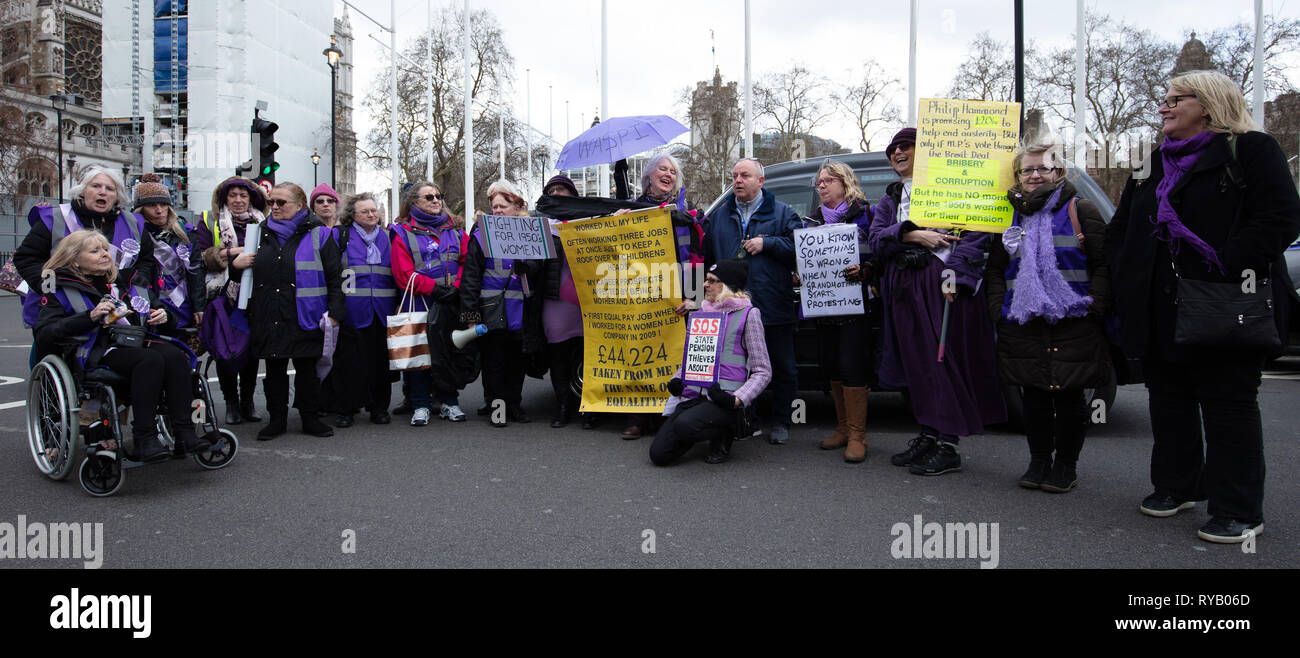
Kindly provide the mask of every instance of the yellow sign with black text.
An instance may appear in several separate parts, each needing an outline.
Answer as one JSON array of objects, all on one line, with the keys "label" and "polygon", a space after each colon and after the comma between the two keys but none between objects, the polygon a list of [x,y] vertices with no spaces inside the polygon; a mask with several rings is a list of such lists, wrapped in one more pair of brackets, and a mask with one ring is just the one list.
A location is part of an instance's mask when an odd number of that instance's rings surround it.
[{"label": "yellow sign with black text", "polygon": [[1012,163],[1019,140],[1020,105],[1016,103],[942,99],[921,99],[919,106],[917,139],[915,146],[914,184],[910,202],[909,219],[919,226],[1001,233],[1011,225],[1013,209],[1006,197],[1006,192],[1014,183]]}]

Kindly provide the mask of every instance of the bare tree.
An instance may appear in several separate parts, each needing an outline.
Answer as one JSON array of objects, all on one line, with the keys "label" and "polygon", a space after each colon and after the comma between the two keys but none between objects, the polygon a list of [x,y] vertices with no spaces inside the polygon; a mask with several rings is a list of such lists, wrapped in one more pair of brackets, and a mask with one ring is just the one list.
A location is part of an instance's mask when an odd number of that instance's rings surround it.
[{"label": "bare tree", "polygon": [[4,197],[8,207],[0,206],[0,213],[18,214],[29,196],[52,196],[52,190],[57,188],[57,166],[50,162],[47,156],[56,133],[53,129],[47,129],[43,123],[44,115],[36,114],[26,117],[18,106],[6,104],[0,107],[0,170],[6,173],[0,177],[0,197]]},{"label": "bare tree", "polygon": [[[1237,82],[1248,100],[1253,93],[1255,65],[1254,58],[1254,27],[1244,22],[1229,27],[1212,31],[1205,41],[1206,48],[1215,67]],[[1285,64],[1290,55],[1300,52],[1300,19],[1265,15],[1263,35],[1263,48],[1266,65],[1264,71],[1265,93],[1268,99],[1296,89],[1287,76],[1290,71]]]},{"label": "bare tree", "polygon": [[827,81],[800,64],[795,64],[787,71],[765,75],[755,86],[754,101],[758,117],[766,119],[777,135],[777,151],[785,157],[794,157],[793,146],[800,135],[810,134],[832,114],[825,90]]},{"label": "bare tree", "polygon": [[867,59],[857,71],[850,71],[848,81],[842,90],[832,92],[831,97],[838,106],[852,116],[859,133],[859,146],[863,152],[869,151],[871,142],[875,135],[890,126],[898,125],[901,121],[900,108],[891,99],[894,92],[903,88],[898,77],[888,77],[883,67],[873,59]]},{"label": "bare tree", "polygon": [[1011,46],[993,39],[988,31],[977,33],[970,45],[968,57],[958,68],[948,92],[950,98],[1008,102],[1015,101],[1014,56]]}]

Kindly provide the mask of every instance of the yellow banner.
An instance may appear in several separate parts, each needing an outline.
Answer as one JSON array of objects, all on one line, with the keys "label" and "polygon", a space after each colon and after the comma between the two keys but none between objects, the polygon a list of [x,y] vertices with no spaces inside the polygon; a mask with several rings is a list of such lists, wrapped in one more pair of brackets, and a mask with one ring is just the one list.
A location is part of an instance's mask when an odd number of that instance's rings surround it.
[{"label": "yellow banner", "polygon": [[669,212],[661,208],[613,216],[564,222],[557,226],[583,312],[584,344],[582,412],[660,413],[669,397],[665,386],[681,364],[685,338],[685,322],[673,312],[681,300],[680,270],[676,258],[677,250]]},{"label": "yellow banner", "polygon": [[914,187],[910,202],[909,219],[919,226],[1002,233],[1011,225],[1013,209],[1006,198],[1006,192],[1014,183],[1012,163],[1019,140],[1019,103],[921,98],[915,156]]}]

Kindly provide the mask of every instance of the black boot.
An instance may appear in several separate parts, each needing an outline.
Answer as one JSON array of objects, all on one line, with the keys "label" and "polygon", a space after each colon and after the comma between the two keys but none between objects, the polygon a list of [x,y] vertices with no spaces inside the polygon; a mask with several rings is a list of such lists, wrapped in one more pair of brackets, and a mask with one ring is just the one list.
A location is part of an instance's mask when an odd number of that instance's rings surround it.
[{"label": "black boot", "polygon": [[187,454],[194,454],[206,452],[212,447],[208,441],[197,436],[193,424],[189,423],[183,426],[173,420],[174,436],[177,443],[181,445]]},{"label": "black boot", "polygon": [[320,437],[327,437],[335,435],[333,429],[321,421],[315,411],[304,410],[299,413],[302,421],[303,432],[310,435]]},{"label": "black boot", "polygon": [[704,460],[709,464],[719,464],[725,462],[729,457],[730,450],[734,437],[728,436],[721,439],[711,439],[709,443],[710,451]]},{"label": "black boot", "polygon": [[1031,461],[1026,471],[1019,479],[1019,486],[1031,489],[1036,489],[1040,488],[1052,469],[1052,459],[1050,455],[1031,455]]},{"label": "black boot", "polygon": [[225,395],[226,407],[225,420],[225,425],[237,425],[242,423],[244,419],[240,412],[240,400],[238,395]]},{"label": "black boot", "polygon": [[287,409],[282,409],[270,408],[268,410],[270,418],[268,424],[259,431],[257,435],[257,440],[262,441],[270,440],[282,435],[287,431]]},{"label": "black boot", "polygon": [[163,459],[169,456],[168,450],[151,430],[148,434],[140,435],[137,434],[134,438],[136,457],[136,461],[145,462]]},{"label": "black boot", "polygon": [[569,423],[569,415],[567,403],[561,402],[556,409],[549,427],[556,428],[563,428]]},{"label": "black boot", "polygon": [[1049,475],[1041,484],[1041,489],[1053,493],[1066,493],[1076,487],[1077,481],[1076,466],[1074,462],[1068,462],[1058,459],[1053,465]]},{"label": "black boot", "polygon": [[245,421],[252,422],[259,422],[263,419],[256,412],[256,407],[251,395],[245,397],[240,407],[240,414]]}]

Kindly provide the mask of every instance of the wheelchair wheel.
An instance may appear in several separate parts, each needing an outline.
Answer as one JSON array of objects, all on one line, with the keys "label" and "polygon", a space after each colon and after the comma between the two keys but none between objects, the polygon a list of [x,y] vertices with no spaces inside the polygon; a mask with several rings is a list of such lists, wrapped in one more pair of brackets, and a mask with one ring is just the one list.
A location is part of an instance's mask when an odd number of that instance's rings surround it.
[{"label": "wheelchair wheel", "polygon": [[125,480],[125,472],[119,460],[105,455],[92,455],[87,457],[82,461],[79,473],[79,477],[82,488],[89,494],[98,497],[106,497],[115,494],[121,487]]},{"label": "wheelchair wheel", "polygon": [[27,414],[27,430],[31,452],[39,470],[52,480],[64,480],[80,460],[84,451],[77,415],[78,399],[75,393],[72,375],[64,361],[56,355],[49,355],[40,361],[32,371],[29,383],[26,408]]},{"label": "wheelchair wheel", "polygon": [[235,434],[226,428],[218,430],[219,438],[210,451],[194,454],[195,461],[202,467],[209,470],[221,469],[228,465],[234,458],[238,451],[238,441]]}]

